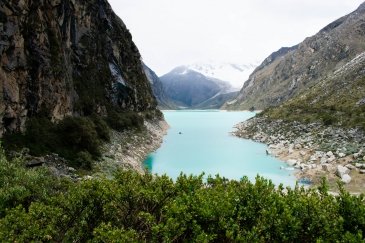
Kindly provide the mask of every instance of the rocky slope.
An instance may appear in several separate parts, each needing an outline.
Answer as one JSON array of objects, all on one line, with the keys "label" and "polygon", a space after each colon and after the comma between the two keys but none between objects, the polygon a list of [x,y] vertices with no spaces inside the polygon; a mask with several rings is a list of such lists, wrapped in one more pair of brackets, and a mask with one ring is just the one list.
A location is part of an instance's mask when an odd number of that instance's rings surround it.
[{"label": "rocky slope", "polygon": [[1,94],[0,109],[0,134],[6,131],[12,132],[23,130],[28,117],[45,116],[57,121],[68,115],[88,115],[94,112],[104,116],[109,109],[140,111],[151,110],[155,109],[157,105],[141,63],[141,57],[128,30],[120,18],[116,16],[106,0],[93,0],[89,1],[73,0],[59,0],[55,1],[41,0],[32,1],[28,0],[15,1],[3,0],[0,4],[0,89]]},{"label": "rocky slope", "polygon": [[[226,100],[217,103],[215,102],[207,102],[208,101],[214,99],[219,96],[221,99],[225,97],[230,98],[230,96],[221,96],[233,92],[231,85],[229,83],[213,78],[208,77],[185,66],[181,66],[174,69],[160,78],[167,94],[168,98],[174,102],[179,108],[193,108],[206,109],[211,108],[218,109]],[[212,107],[212,103],[216,104]],[[204,104],[206,101],[206,107]]]},{"label": "rocky slope", "polygon": [[346,184],[346,188],[352,192],[365,192],[365,133],[360,129],[349,129],[331,126],[326,126],[320,123],[316,122],[305,124],[296,121],[270,120],[265,115],[261,115],[237,125],[234,134],[239,137],[249,139],[268,144],[267,154],[275,156],[282,160],[286,161],[292,170],[296,169],[296,174],[299,179],[318,185],[321,181],[322,177],[326,177],[330,183],[331,189],[336,190],[336,185],[337,181],[341,181]]},{"label": "rocky slope", "polygon": [[147,65],[143,64],[144,66],[144,71],[151,85],[153,93],[156,98],[158,104],[158,108],[163,109],[177,109],[177,106],[173,104],[173,102],[167,97],[166,92],[162,83],[160,79],[153,70],[150,69]]},{"label": "rocky slope", "polygon": [[233,109],[247,109],[253,106],[258,109],[262,109],[272,106],[276,106],[293,97],[309,89],[314,85],[323,84],[323,86],[328,85],[328,81],[325,85],[324,81],[334,75],[343,67],[350,63],[359,55],[365,51],[365,23],[365,2],[357,10],[335,21],[324,28],[315,35],[306,39],[298,45],[290,48],[283,48],[269,56],[250,76],[249,80],[245,83],[236,101],[226,106]]}]

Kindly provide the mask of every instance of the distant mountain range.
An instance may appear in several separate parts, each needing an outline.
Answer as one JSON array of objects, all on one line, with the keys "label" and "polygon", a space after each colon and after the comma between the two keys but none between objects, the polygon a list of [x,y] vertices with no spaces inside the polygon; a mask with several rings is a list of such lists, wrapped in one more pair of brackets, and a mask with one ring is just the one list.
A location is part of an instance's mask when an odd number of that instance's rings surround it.
[{"label": "distant mountain range", "polygon": [[201,73],[191,69],[187,66],[181,66],[174,69],[170,72],[160,77],[166,96],[170,100],[180,108],[205,109],[218,109],[227,101],[235,97],[237,93],[233,87],[227,82],[214,78],[205,76]]},{"label": "distant mountain range", "polygon": [[340,125],[346,125],[350,126],[361,125],[365,127],[365,35],[365,2],[357,10],[329,24],[313,36],[305,39],[301,44],[288,48],[283,48],[272,54],[262,62],[249,77],[236,99],[225,104],[224,108],[235,109],[248,109],[252,107],[260,109],[272,108],[265,112],[273,118],[298,120],[305,121],[321,120]]}]

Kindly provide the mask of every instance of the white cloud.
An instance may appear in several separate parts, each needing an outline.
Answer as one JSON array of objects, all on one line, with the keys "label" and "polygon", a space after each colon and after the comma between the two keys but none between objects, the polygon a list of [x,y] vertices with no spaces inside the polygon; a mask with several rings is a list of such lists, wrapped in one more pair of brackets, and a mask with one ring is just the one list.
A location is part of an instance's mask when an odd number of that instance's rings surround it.
[{"label": "white cloud", "polygon": [[305,38],[314,34],[332,21],[354,10],[361,4],[363,0],[228,0],[109,0],[115,12],[120,16],[132,33],[133,38],[141,53],[145,62],[160,75],[179,65],[208,60],[225,61],[240,63],[248,63],[262,60],[272,52],[283,46],[291,46],[300,42]]}]

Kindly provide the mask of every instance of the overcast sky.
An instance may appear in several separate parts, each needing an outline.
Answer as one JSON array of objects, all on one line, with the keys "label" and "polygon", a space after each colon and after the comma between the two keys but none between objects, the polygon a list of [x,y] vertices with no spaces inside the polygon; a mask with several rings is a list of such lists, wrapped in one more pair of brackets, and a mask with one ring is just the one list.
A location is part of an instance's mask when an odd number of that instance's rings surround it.
[{"label": "overcast sky", "polygon": [[180,65],[213,60],[217,62],[231,62],[241,64],[260,62],[270,54],[283,46],[292,46],[302,41],[307,37],[315,34],[322,28],[334,20],[353,11],[361,4],[364,0],[108,0],[114,10],[122,19],[129,29],[145,63],[160,75],[165,74],[173,68]]}]

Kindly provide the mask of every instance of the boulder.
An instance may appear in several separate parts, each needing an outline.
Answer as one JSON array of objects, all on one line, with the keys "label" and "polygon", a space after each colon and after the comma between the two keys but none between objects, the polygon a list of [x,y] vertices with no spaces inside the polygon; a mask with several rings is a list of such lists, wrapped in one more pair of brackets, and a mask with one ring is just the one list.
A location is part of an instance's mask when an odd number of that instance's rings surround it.
[{"label": "boulder", "polygon": [[321,157],[320,163],[322,164],[327,163],[327,158],[323,157],[322,159]]},{"label": "boulder", "polygon": [[345,157],[347,155],[345,154],[340,152],[339,154],[338,152],[338,156],[341,158]]},{"label": "boulder", "polygon": [[38,158],[35,158],[31,160],[26,163],[26,167],[29,167],[30,168],[42,166],[45,162],[45,159],[42,157]]},{"label": "boulder", "polygon": [[274,144],[270,144],[268,148],[271,149],[276,149],[278,147]]},{"label": "boulder", "polygon": [[314,155],[313,154],[310,158],[310,161],[317,161],[317,157]]},{"label": "boulder", "polygon": [[356,168],[361,169],[365,169],[365,164],[360,163],[356,163],[355,166]]},{"label": "boulder", "polygon": [[359,170],[360,174],[365,174],[365,170],[360,170],[360,172]]},{"label": "boulder", "polygon": [[355,153],[354,155],[353,153],[353,158],[356,159],[357,159],[362,155],[359,153]]},{"label": "boulder", "polygon": [[346,184],[350,183],[352,178],[350,178],[352,177],[347,174],[344,174],[342,178],[341,177],[341,181],[345,183]]},{"label": "boulder", "polygon": [[343,176],[349,173],[349,169],[348,168],[341,165],[339,165],[337,166],[336,175],[337,175],[341,178],[343,178]]},{"label": "boulder", "polygon": [[356,168],[357,167],[351,164],[348,164],[344,166],[351,170],[355,170]]},{"label": "boulder", "polygon": [[329,163],[331,163],[337,159],[333,156],[332,156],[328,158],[327,161]]},{"label": "boulder", "polygon": [[288,165],[291,166],[295,166],[296,165],[298,161],[294,159],[289,159],[287,162]]},{"label": "boulder", "polygon": [[333,157],[334,155],[332,151],[330,151],[325,154],[329,157]]}]

